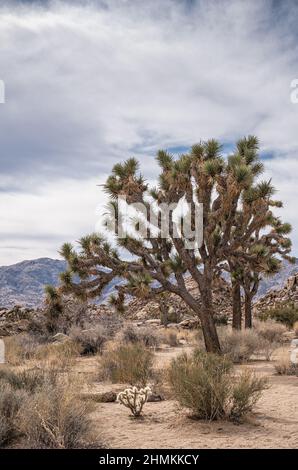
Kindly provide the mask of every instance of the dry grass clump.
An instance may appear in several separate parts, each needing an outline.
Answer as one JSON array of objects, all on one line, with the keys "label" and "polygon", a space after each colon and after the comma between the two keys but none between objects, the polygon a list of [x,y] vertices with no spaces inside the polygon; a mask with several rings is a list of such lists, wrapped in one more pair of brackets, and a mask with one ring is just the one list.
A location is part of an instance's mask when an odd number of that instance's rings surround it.
[{"label": "dry grass clump", "polygon": [[13,371],[8,368],[2,368],[0,371],[0,382],[4,382],[8,384],[15,390],[23,390],[27,392],[32,393],[45,382],[45,374],[47,373],[36,368],[32,369],[26,369],[18,371]]},{"label": "dry grass clump", "polygon": [[35,355],[36,350],[42,343],[41,337],[26,333],[21,334],[12,336],[4,338],[5,346],[5,357],[7,362],[13,365],[17,365],[22,364],[24,360],[31,359]]},{"label": "dry grass clump", "polygon": [[91,430],[91,423],[88,416],[91,410],[90,403],[85,401],[80,401],[73,390],[67,386],[60,384],[44,384],[33,396],[29,396],[23,405],[22,405],[18,414],[20,431],[24,438],[25,447],[42,449],[47,448],[52,449],[56,448],[61,449],[93,447],[95,440]]},{"label": "dry grass clump", "polygon": [[104,327],[100,324],[93,325],[91,324],[84,324],[83,328],[78,326],[73,326],[69,331],[69,336],[78,346],[82,355],[102,353],[104,345],[108,341],[109,337],[108,333]]},{"label": "dry grass clump", "polygon": [[77,394],[77,382],[71,374],[61,374],[55,369],[34,369],[14,372],[8,368],[3,368],[0,375],[0,447],[6,447],[14,443],[17,447],[36,448],[74,448],[100,445],[92,433],[89,415],[91,406],[89,402],[79,400]]},{"label": "dry grass clump", "polygon": [[262,321],[254,320],[254,329],[257,333],[260,336],[272,343],[283,343],[284,336],[287,331],[286,326],[281,323],[277,323],[276,321],[270,319],[266,321]]},{"label": "dry grass clump", "polygon": [[224,354],[228,355],[231,360],[236,363],[246,362],[251,358],[253,354],[260,350],[260,346],[261,342],[260,338],[257,333],[252,330],[244,330],[240,331],[236,330],[232,330],[225,327],[219,329],[220,342],[222,350]]},{"label": "dry grass clump", "polygon": [[265,378],[259,378],[249,371],[246,371],[239,376],[236,376],[233,371],[233,366],[231,362],[227,357],[196,351],[190,356],[186,355],[185,353],[172,361],[169,371],[169,380],[175,396],[179,403],[192,411],[194,417],[199,419],[212,420],[227,418],[235,420],[241,420],[248,412],[252,411],[253,407],[260,397],[262,392],[267,386],[267,382]]},{"label": "dry grass clump", "polygon": [[161,339],[163,343],[167,344],[172,347],[176,347],[179,346],[180,343],[177,330],[174,328],[166,328],[161,334]]},{"label": "dry grass clump", "polygon": [[266,360],[270,360],[273,354],[283,341],[283,337],[286,330],[285,326],[272,321],[268,321],[266,322],[256,322],[254,329],[247,329],[239,331],[228,328],[227,327],[219,328],[219,333],[220,341],[223,353],[229,356],[232,361],[236,363],[241,363],[246,362],[252,358],[252,356],[265,357]]},{"label": "dry grass clump", "polygon": [[4,380],[0,380],[0,448],[7,446],[17,438],[18,434],[18,427],[17,425],[18,413],[22,403],[26,397],[26,394],[21,390],[15,390],[9,383]]},{"label": "dry grass clump", "polygon": [[146,347],[156,347],[160,344],[161,340],[161,335],[156,331],[151,328],[146,326],[142,327],[138,327],[130,324],[128,324],[121,330],[118,336],[119,341],[125,344],[134,343],[134,344],[138,343],[142,343]]},{"label": "dry grass clump", "polygon": [[37,348],[33,358],[39,363],[41,367],[45,365],[49,368],[54,368],[61,371],[65,370],[71,366],[74,362],[76,356],[80,355],[80,346],[72,341],[63,341],[65,342],[50,343],[42,345]]},{"label": "dry grass clump", "polygon": [[291,363],[290,358],[290,354],[288,350],[283,350],[279,355],[279,356],[275,364],[274,363],[275,370],[278,375],[297,375],[298,377],[298,365],[296,364]]},{"label": "dry grass clump", "polygon": [[75,356],[76,356],[80,353],[80,349],[79,345],[72,341],[56,342],[55,343],[49,342],[43,342],[33,335],[25,333],[23,334],[17,335],[5,338],[5,356],[6,362],[12,365],[22,365],[27,360],[44,360],[52,362],[56,361],[60,366],[62,368],[71,364]]},{"label": "dry grass clump", "polygon": [[126,383],[131,385],[144,386],[147,384],[152,375],[153,357],[153,353],[144,346],[144,344],[139,342],[135,343],[121,344],[119,346],[106,350],[101,358],[100,365],[101,375],[109,379],[114,383]]}]

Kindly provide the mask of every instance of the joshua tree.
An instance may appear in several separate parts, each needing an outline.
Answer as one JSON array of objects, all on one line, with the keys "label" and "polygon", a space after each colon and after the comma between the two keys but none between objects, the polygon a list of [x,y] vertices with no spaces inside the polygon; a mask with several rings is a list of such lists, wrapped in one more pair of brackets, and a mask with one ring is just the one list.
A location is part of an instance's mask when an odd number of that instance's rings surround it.
[{"label": "joshua tree", "polygon": [[[103,186],[110,197],[109,212],[113,217],[106,216],[109,227],[113,231],[119,250],[113,248],[104,237],[94,234],[81,238],[78,251],[69,244],[64,244],[60,252],[68,262],[68,269],[61,277],[62,282],[61,291],[65,293],[73,293],[82,298],[99,297],[103,288],[115,278],[122,277],[126,282],[117,286],[117,295],[111,298],[111,304],[118,310],[123,310],[126,295],[145,298],[159,296],[165,292],[179,296],[199,318],[204,336],[206,351],[220,353],[220,346],[214,320],[212,289],[214,279],[225,260],[231,265],[256,258],[251,254],[245,252],[243,239],[248,241],[258,229],[259,214],[254,212],[241,236],[237,234],[238,205],[242,195],[250,190],[254,178],[262,169],[261,163],[256,159],[257,139],[252,136],[238,142],[236,152],[226,162],[221,155],[221,146],[214,140],[194,145],[189,153],[174,159],[167,151],[158,151],[157,158],[160,167],[159,186],[150,190],[138,169],[138,162],[133,158],[114,166],[111,175]],[[135,216],[128,231],[125,225],[125,219],[122,202],[118,198],[125,198],[127,204],[134,207]],[[188,290],[185,281],[186,272],[195,281],[200,293],[201,303]],[[202,240],[198,237],[196,211],[199,204],[202,209]],[[175,207],[182,202],[189,208],[183,218],[175,216]],[[247,213],[242,209],[242,217]]]},{"label": "joshua tree", "polygon": [[[221,155],[221,147],[217,141],[212,140],[192,146],[191,153],[181,155],[176,161],[167,151],[159,151],[157,157],[161,170],[158,187],[148,192],[148,187],[143,178],[138,172],[138,162],[134,159],[129,159],[123,164],[115,164],[111,176],[106,180],[105,189],[111,198],[110,205],[117,223],[114,230],[118,245],[132,256],[128,262],[99,235],[86,236],[80,240],[80,251],[78,252],[69,244],[64,245],[61,252],[68,262],[69,270],[61,276],[64,291],[73,292],[79,296],[90,297],[99,296],[103,289],[113,278],[120,276],[126,279],[126,284],[118,286],[118,295],[110,300],[117,309],[122,309],[126,294],[145,297],[155,296],[167,291],[181,297],[200,319],[207,351],[220,352],[220,347],[213,316],[212,285],[218,263],[224,259],[227,251],[237,205],[233,197],[234,193],[245,189],[249,183],[251,170],[239,159],[229,160],[229,172]],[[123,217],[118,197],[125,197],[128,204],[139,204],[139,217],[133,226],[143,233],[143,237],[127,234],[121,237],[118,229],[123,227]],[[203,209],[203,242],[198,241],[196,235],[186,236],[187,228],[195,233],[195,206],[199,203]],[[171,207],[183,199],[191,209],[186,220],[182,225],[180,219],[175,221]],[[184,275],[187,271],[197,285],[201,296],[202,307],[188,290],[185,284]],[[155,200],[155,221],[149,220],[149,210],[152,205]],[[167,235],[163,233],[164,222],[168,220],[169,228]],[[79,283],[73,280],[74,273],[80,277]],[[154,229],[158,232],[153,234]]]},{"label": "joshua tree", "polygon": [[240,241],[236,250],[229,255],[225,268],[230,272],[233,286],[237,285],[237,297],[233,288],[233,327],[241,330],[241,322],[242,318],[240,288],[243,288],[245,300],[245,327],[252,327],[252,300],[258,290],[260,280],[263,275],[269,276],[279,271],[282,265],[281,259],[293,260],[289,255],[291,248],[291,241],[287,236],[291,230],[290,224],[281,222],[279,218],[274,216],[271,207],[282,207],[282,202],[271,199],[275,191],[270,182],[263,181],[251,187],[243,193],[241,209],[237,211],[235,218],[235,229],[232,236]]},{"label": "joshua tree", "polygon": [[282,258],[292,263],[295,259],[289,256],[291,249],[291,241],[287,236],[291,230],[290,224],[281,222],[278,218],[271,216],[270,225],[271,229],[268,233],[264,233],[261,237],[258,231],[250,241],[251,242],[249,250],[254,256],[249,262],[244,262],[240,270],[240,281],[244,292],[245,328],[252,328],[252,303],[253,297],[257,294],[259,283],[263,276],[271,276],[278,272],[282,266]]},{"label": "joshua tree", "polygon": [[245,297],[245,323],[247,327],[251,326],[251,307],[252,299],[257,292],[262,272],[266,275],[273,274],[279,270],[281,266],[280,258],[276,258],[276,254],[285,259],[292,260],[288,255],[291,248],[291,241],[285,237],[291,230],[291,225],[281,223],[280,219],[273,216],[272,207],[282,207],[282,202],[271,199],[275,192],[270,181],[255,182],[257,178],[263,171],[263,164],[259,161],[258,152],[259,147],[257,137],[250,136],[238,141],[235,153],[228,159],[227,172],[234,172],[234,165],[241,169],[243,177],[240,184],[234,184],[232,193],[229,197],[233,200],[231,205],[233,209],[228,216],[231,221],[231,229],[229,233],[229,246],[225,252],[226,261],[221,267],[230,273],[232,289],[233,319],[233,328],[241,329],[242,314],[241,307],[241,287],[243,288]]}]

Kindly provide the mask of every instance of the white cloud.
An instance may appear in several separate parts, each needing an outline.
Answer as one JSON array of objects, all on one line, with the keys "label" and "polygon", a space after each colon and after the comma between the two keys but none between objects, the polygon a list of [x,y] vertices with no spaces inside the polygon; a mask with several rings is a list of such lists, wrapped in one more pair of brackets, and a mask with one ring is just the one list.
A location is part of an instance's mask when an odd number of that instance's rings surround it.
[{"label": "white cloud", "polygon": [[0,218],[1,222],[0,245],[0,265],[12,263],[24,259],[47,256],[58,257],[58,250],[64,242],[69,241],[75,243],[83,234],[95,231],[96,225],[103,211],[106,200],[97,184],[102,182],[94,178],[81,181],[62,179],[55,183],[46,184],[37,194],[5,193],[1,195]]},{"label": "white cloud", "polygon": [[[189,145],[201,139],[215,137],[229,143],[246,133],[256,133],[261,140],[263,150],[274,153],[275,161],[268,161],[269,171],[285,202],[284,216],[296,227],[298,222],[294,207],[295,182],[290,173],[296,170],[298,105],[290,103],[290,83],[297,75],[296,61],[298,45],[296,31],[298,8],[293,2],[239,1],[180,2],[167,0],[137,1],[114,0],[107,2],[48,2],[44,8],[33,2],[26,6],[10,2],[0,8],[0,74],[6,85],[6,104],[0,107],[1,176],[0,187],[4,192],[0,196],[1,234],[25,234],[14,242],[14,260],[26,257],[20,248],[26,246],[30,257],[40,256],[45,251],[55,254],[59,232],[71,239],[89,230],[93,220],[89,210],[101,197],[93,192],[95,178],[102,181],[114,162],[134,154],[141,159],[145,175],[152,178],[156,170],[152,156],[157,148]],[[39,236],[49,233],[47,241],[29,242],[33,226]],[[10,259],[9,236],[0,252],[2,259]],[[50,207],[52,213],[58,212],[57,218],[45,214],[42,207]],[[30,211],[30,223],[24,223],[22,210]],[[287,162],[281,176],[283,162]],[[60,197],[53,197],[57,189]]]}]

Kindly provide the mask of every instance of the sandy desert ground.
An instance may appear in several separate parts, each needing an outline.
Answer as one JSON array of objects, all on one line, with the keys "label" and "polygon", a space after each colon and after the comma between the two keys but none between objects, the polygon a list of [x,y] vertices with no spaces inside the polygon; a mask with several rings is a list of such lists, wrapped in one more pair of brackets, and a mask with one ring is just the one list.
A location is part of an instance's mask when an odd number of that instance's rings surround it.
[{"label": "sandy desert ground", "polygon": [[[270,388],[264,392],[262,397],[256,407],[255,413],[242,424],[234,424],[228,421],[212,422],[204,422],[191,419],[185,410],[178,409],[176,401],[169,399],[164,401],[147,403],[144,409],[144,417],[140,419],[134,419],[130,417],[127,409],[116,403],[96,403],[92,418],[94,422],[95,429],[102,434],[109,448],[298,448],[298,378],[289,376],[275,376],[274,362],[256,361],[238,368],[248,367],[252,368],[259,374],[266,375],[269,380]],[[166,365],[171,358],[182,351],[180,347],[156,352],[156,366]],[[96,371],[97,363],[95,358],[78,359],[76,368],[84,374]],[[107,383],[99,382],[92,387],[92,393],[97,393],[113,390],[119,391],[124,388],[121,384],[113,385]]]}]

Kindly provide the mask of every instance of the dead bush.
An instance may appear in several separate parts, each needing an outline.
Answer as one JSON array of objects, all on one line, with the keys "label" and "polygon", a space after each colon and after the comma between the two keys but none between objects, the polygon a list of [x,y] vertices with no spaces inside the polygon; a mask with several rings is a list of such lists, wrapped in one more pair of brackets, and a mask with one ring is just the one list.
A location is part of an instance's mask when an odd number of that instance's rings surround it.
[{"label": "dead bush", "polygon": [[180,342],[179,343],[178,333],[176,329],[174,328],[166,328],[162,333],[161,335],[162,341],[172,347],[176,347],[179,346]]},{"label": "dead bush", "polygon": [[278,375],[297,375],[298,377],[298,365],[296,364],[291,363],[290,359],[290,355],[289,351],[285,350],[283,350],[279,355],[279,356],[275,364],[274,363],[275,370]]},{"label": "dead bush", "polygon": [[270,319],[266,321],[261,321],[255,320],[254,325],[254,329],[258,335],[272,343],[282,343],[284,338],[284,334],[288,331],[287,330],[286,326],[281,323],[277,323],[276,321]]},{"label": "dead bush", "polygon": [[40,338],[32,334],[22,333],[22,334],[11,336],[5,338],[5,354],[7,362],[13,365],[18,365],[23,363],[25,359],[30,359],[34,356],[36,349],[42,342]]},{"label": "dead bush", "polygon": [[123,319],[117,312],[111,311],[108,313],[102,313],[99,318],[99,323],[105,330],[109,338],[113,338],[117,332],[119,332],[123,326]]},{"label": "dead bush", "polygon": [[132,325],[128,325],[122,329],[119,335],[120,341],[124,343],[136,343],[141,342],[147,347],[157,347],[161,340],[160,334],[149,327],[139,327]]},{"label": "dead bush", "polygon": [[41,367],[45,365],[49,368],[54,368],[61,371],[66,369],[70,367],[73,363],[75,359],[80,353],[80,348],[78,344],[73,341],[69,340],[59,343],[49,343],[38,347],[34,355],[34,359],[39,362]]},{"label": "dead bush", "polygon": [[95,325],[90,324],[86,323],[82,328],[78,326],[72,327],[69,331],[69,337],[78,345],[82,355],[102,353],[104,346],[108,339],[108,335],[107,332],[103,326],[99,324]]},{"label": "dead bush", "polygon": [[231,330],[225,327],[219,328],[220,343],[223,353],[229,356],[232,361],[236,363],[246,362],[254,355],[258,353],[264,345],[264,341],[258,335],[255,331],[251,330],[243,330],[239,331],[235,330]]},{"label": "dead bush", "polygon": [[95,439],[91,431],[91,422],[88,416],[91,410],[91,406],[89,402],[78,400],[75,393],[69,386],[58,384],[52,385],[47,383],[32,396],[29,396],[22,405],[18,414],[19,418],[19,429],[24,437],[24,443],[26,448],[53,449],[81,448],[93,446]]},{"label": "dead bush", "polygon": [[13,371],[8,368],[0,369],[0,381],[9,384],[15,390],[24,390],[31,393],[35,391],[39,387],[43,385],[45,381],[45,376],[44,372],[37,369],[28,369],[17,371]]},{"label": "dead bush", "polygon": [[100,446],[91,431],[91,424],[89,416],[91,409],[91,402],[81,402],[77,396],[78,382],[69,374],[60,374],[54,369],[39,369],[19,371],[13,371],[8,368],[3,368],[0,375],[0,447],[9,445],[13,439],[18,438],[18,445],[30,448],[71,448]]},{"label": "dead bush", "polygon": [[18,435],[17,418],[20,407],[26,396],[22,390],[15,390],[12,385],[11,385],[0,377],[0,448],[2,448],[10,445],[11,443]]},{"label": "dead bush", "polygon": [[113,349],[105,351],[101,359],[100,366],[102,375],[115,383],[123,383],[132,385],[145,386],[152,375],[153,353],[149,350],[141,343],[135,343],[121,344]]},{"label": "dead bush", "polygon": [[240,420],[251,410],[256,402],[260,398],[261,392],[267,387],[265,378],[258,378],[252,374],[247,372],[238,376],[234,375],[232,362],[227,357],[196,351],[190,356],[186,355],[185,353],[172,361],[169,371],[169,381],[173,390],[174,394],[180,405],[191,410],[194,416],[199,419],[212,420],[227,418]]}]

